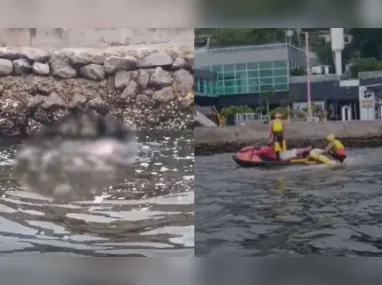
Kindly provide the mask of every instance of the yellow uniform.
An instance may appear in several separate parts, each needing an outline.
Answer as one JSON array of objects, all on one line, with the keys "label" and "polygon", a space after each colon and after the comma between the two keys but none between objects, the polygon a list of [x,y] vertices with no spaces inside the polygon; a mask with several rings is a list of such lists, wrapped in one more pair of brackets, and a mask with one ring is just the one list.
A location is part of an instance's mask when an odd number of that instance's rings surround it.
[{"label": "yellow uniform", "polygon": [[274,148],[275,152],[277,153],[281,151],[286,151],[286,142],[284,139],[284,125],[281,119],[277,118],[273,120],[272,119],[270,126],[270,136],[272,137],[272,141]]}]

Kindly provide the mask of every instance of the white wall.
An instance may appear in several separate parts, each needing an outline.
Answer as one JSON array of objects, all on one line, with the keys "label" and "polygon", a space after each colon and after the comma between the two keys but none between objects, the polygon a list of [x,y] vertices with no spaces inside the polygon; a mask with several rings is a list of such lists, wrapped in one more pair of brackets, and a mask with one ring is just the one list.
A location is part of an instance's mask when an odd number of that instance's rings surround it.
[{"label": "white wall", "polygon": [[130,29],[126,28],[92,29],[55,29],[51,28],[41,29],[40,28],[34,29],[6,29],[4,28],[0,30],[0,46],[23,46],[46,47],[68,47],[72,46],[95,47],[104,47],[114,45],[147,44],[174,42],[189,42],[194,40],[194,29]]}]

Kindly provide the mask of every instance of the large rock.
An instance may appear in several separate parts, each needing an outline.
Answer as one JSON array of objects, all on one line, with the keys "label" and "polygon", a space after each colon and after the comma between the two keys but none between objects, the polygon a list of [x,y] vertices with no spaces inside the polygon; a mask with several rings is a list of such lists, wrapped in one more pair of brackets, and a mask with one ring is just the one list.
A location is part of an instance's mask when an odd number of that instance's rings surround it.
[{"label": "large rock", "polygon": [[119,71],[115,74],[114,79],[114,87],[119,90],[119,89],[123,89],[127,86],[131,79],[130,73],[126,71]]},{"label": "large rock", "polygon": [[119,57],[121,56],[110,56],[105,59],[104,66],[105,71],[107,74],[111,74],[115,72],[115,71],[124,70],[128,71],[136,68],[137,62],[136,58],[131,56]]},{"label": "large rock", "polygon": [[11,74],[13,70],[13,64],[11,60],[3,59],[0,58],[0,76],[6,76]]},{"label": "large rock", "polygon": [[96,81],[100,81],[104,79],[105,77],[105,72],[103,66],[96,64],[91,64],[81,67],[79,71],[82,76],[88,79]]},{"label": "large rock", "polygon": [[131,99],[135,98],[139,90],[139,86],[138,85],[134,80],[130,80],[130,81],[123,92],[120,97],[123,99]]},{"label": "large rock", "polygon": [[194,69],[194,55],[190,55],[186,56],[186,59],[188,63],[189,64],[191,69]]},{"label": "large rock", "polygon": [[160,67],[157,67],[151,77],[150,80],[149,84],[154,87],[161,89],[166,86],[168,86],[172,84],[174,80],[169,72],[165,71]]},{"label": "large rock", "polygon": [[171,87],[166,87],[162,89],[155,92],[154,91],[153,98],[154,100],[159,102],[162,103],[166,103],[176,98],[176,95]]},{"label": "large rock", "polygon": [[[90,64],[94,64],[103,65],[105,61],[106,57],[106,55],[103,51],[95,49],[84,50],[80,49],[75,49],[71,52],[69,52],[69,63],[75,66],[81,66]],[[67,50],[63,50],[64,54]]]},{"label": "large rock", "polygon": [[49,75],[50,73],[50,69],[49,65],[45,63],[35,62],[34,61],[32,68],[33,73],[37,75]]},{"label": "large rock", "polygon": [[36,62],[46,62],[49,60],[50,56],[49,52],[37,48],[25,47],[20,48],[16,47],[12,47],[14,48],[6,48],[4,53],[2,57],[11,60],[24,59],[28,59],[29,61]]},{"label": "large rock", "polygon": [[13,61],[13,73],[17,75],[26,74],[28,74],[32,72],[32,66],[27,59],[22,58]]},{"label": "large rock", "polygon": [[77,75],[77,71],[66,62],[65,61],[58,58],[54,58],[51,62],[52,74],[57,77],[66,79],[75,77]]},{"label": "large rock", "polygon": [[87,102],[88,101],[86,97],[80,94],[78,94],[76,93],[71,99],[68,105],[70,108],[74,108],[83,107]]},{"label": "large rock", "polygon": [[142,89],[145,89],[148,85],[150,79],[150,75],[146,70],[142,69],[140,69],[138,75],[137,79],[137,83],[139,84]]},{"label": "large rock", "polygon": [[193,90],[194,82],[194,77],[189,71],[182,69],[181,69],[173,73],[174,78],[174,82],[173,87],[179,95],[183,97],[185,96]]},{"label": "large rock", "polygon": [[96,96],[96,97],[90,100],[87,105],[92,109],[95,110],[101,114],[104,115],[109,112],[109,107],[107,103],[105,101],[104,102],[100,96]]},{"label": "large rock", "polygon": [[144,68],[160,66],[172,66],[173,62],[173,59],[164,51],[160,51],[155,53],[154,53],[147,56],[142,59],[138,60],[137,66],[140,68]]},{"label": "large rock", "polygon": [[67,105],[65,102],[56,92],[52,92],[50,96],[46,97],[45,98],[45,99],[42,106],[43,108],[48,109],[54,107],[67,107]]},{"label": "large rock", "polygon": [[181,57],[177,57],[172,66],[173,70],[185,69],[189,69],[190,67],[190,66],[186,59]]},{"label": "large rock", "polygon": [[149,106],[150,107],[154,105],[154,101],[149,96],[145,94],[140,94],[136,96],[135,101],[137,105]]},{"label": "large rock", "polygon": [[55,83],[53,79],[50,77],[35,77],[34,84],[34,85],[36,88],[38,93],[44,95],[48,95],[53,91],[55,87]]}]

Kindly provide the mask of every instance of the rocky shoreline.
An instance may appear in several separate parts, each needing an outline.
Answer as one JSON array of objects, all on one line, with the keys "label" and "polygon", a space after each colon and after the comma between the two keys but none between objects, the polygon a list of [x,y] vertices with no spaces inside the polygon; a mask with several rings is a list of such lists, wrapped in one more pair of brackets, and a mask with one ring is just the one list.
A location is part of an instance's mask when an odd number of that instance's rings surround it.
[{"label": "rocky shoreline", "polygon": [[92,48],[70,48],[46,50],[26,47],[0,47],[0,133],[7,135],[29,135],[45,125],[57,120],[69,113],[93,110],[103,115],[110,115],[122,120],[130,127],[137,130],[180,130],[193,127],[194,98],[190,95],[193,88],[193,68],[194,64],[193,43],[185,44],[165,44],[134,46],[122,46],[98,49]]},{"label": "rocky shoreline", "polygon": [[[294,148],[313,143],[315,147],[324,147],[325,143],[324,138],[331,133],[335,134],[345,145],[345,147],[375,147],[382,146],[382,121],[359,121],[343,122],[338,122],[295,123],[286,126],[286,133],[288,148]],[[195,127],[194,131],[195,143],[195,155],[209,155],[235,152],[248,145],[259,145],[268,142],[268,136],[266,126],[257,125],[253,126],[239,126],[219,128],[213,128]]]}]

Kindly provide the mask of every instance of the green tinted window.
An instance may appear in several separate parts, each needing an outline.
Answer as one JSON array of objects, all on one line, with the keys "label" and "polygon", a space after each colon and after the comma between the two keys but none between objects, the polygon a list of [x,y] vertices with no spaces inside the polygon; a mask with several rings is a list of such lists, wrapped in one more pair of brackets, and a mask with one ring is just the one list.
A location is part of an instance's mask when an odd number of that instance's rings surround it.
[{"label": "green tinted window", "polygon": [[271,69],[273,68],[272,63],[273,62],[260,62],[259,64],[259,68],[262,69]]},{"label": "green tinted window", "polygon": [[260,93],[261,92],[273,91],[274,90],[273,85],[261,85],[260,89]]},{"label": "green tinted window", "polygon": [[273,75],[273,70],[260,70],[260,77],[272,77]]},{"label": "green tinted window", "polygon": [[242,71],[247,69],[247,68],[245,63],[240,63],[242,64],[237,64],[235,65],[236,71]]},{"label": "green tinted window", "polygon": [[261,78],[260,80],[260,84],[263,85],[273,85],[273,78],[271,77],[269,78]]},{"label": "green tinted window", "polygon": [[287,91],[288,89],[288,84],[275,84],[275,90],[280,91]]},{"label": "green tinted window", "polygon": [[287,62],[285,61],[274,61],[273,63],[273,67],[276,68],[285,68],[286,70],[287,66]]},{"label": "green tinted window", "polygon": [[252,85],[248,85],[248,93],[257,93],[259,92],[259,88],[256,84],[256,86]]},{"label": "green tinted window", "polygon": [[222,70],[222,66],[220,65],[215,65],[217,66],[212,66],[212,71],[219,72],[223,71]]},{"label": "green tinted window", "polygon": [[274,76],[287,76],[287,69],[274,69],[273,72]]},{"label": "green tinted window", "polygon": [[288,77],[286,76],[282,77],[274,77],[274,80],[275,84],[287,84],[288,82]]},{"label": "green tinted window", "polygon": [[247,69],[250,70],[257,70],[258,68],[258,63],[247,63]]},{"label": "green tinted window", "polygon": [[248,73],[248,78],[257,78],[259,75],[259,71],[257,70],[249,70]]},{"label": "green tinted window", "polygon": [[230,65],[224,65],[223,68],[224,72],[233,72],[234,70],[234,65],[232,64],[228,64]]}]

